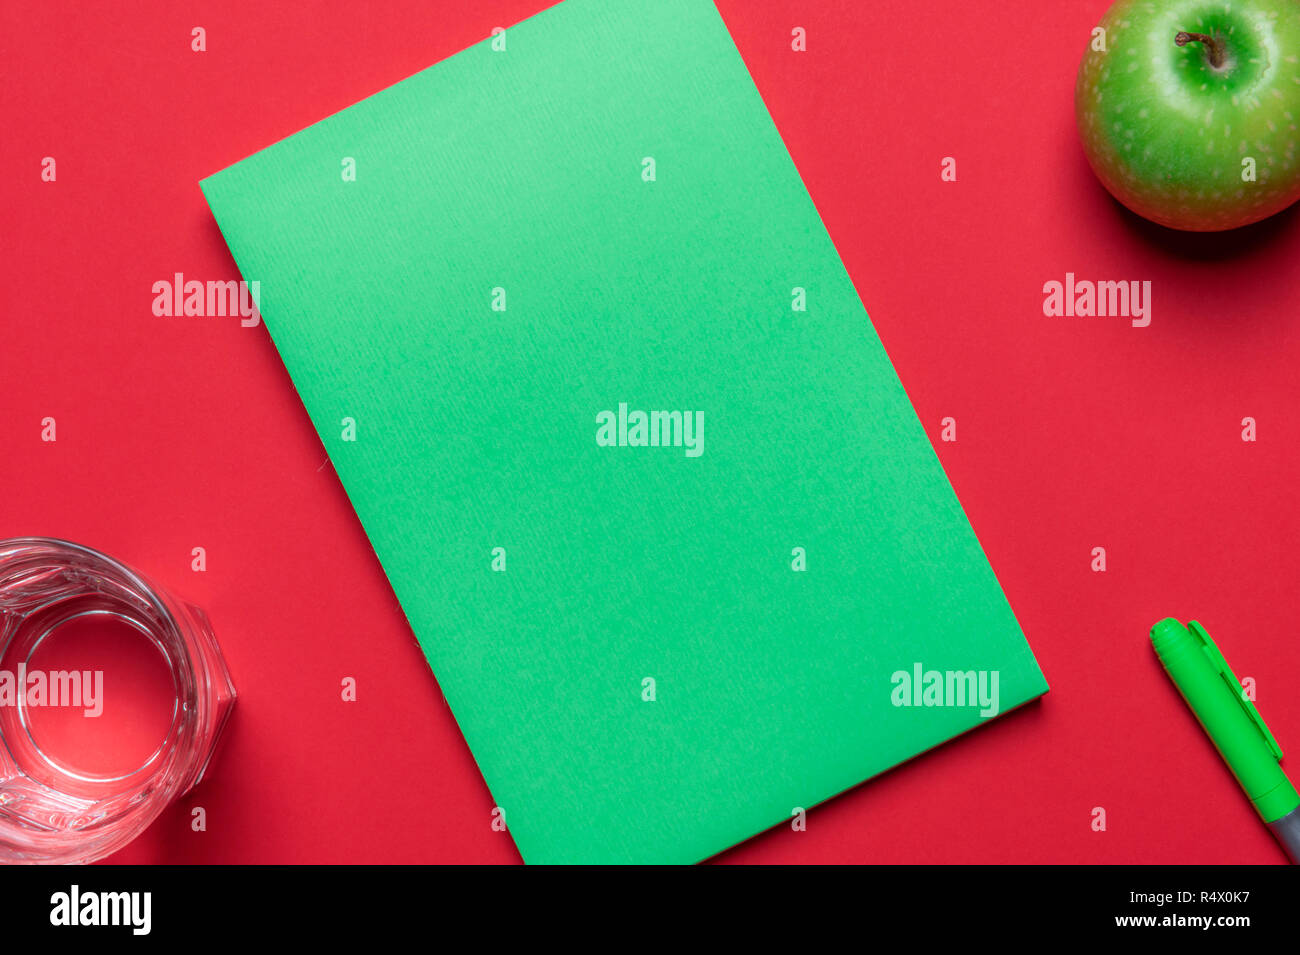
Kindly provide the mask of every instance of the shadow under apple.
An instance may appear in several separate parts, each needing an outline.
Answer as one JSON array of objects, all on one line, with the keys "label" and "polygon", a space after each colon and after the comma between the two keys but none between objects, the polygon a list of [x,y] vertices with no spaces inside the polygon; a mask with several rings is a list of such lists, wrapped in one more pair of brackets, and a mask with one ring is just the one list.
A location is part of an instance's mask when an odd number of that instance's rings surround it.
[{"label": "shadow under apple", "polygon": [[1217,232],[1192,232],[1173,229],[1157,224],[1137,215],[1111,196],[1097,183],[1098,200],[1103,196],[1110,203],[1124,228],[1141,242],[1179,259],[1200,262],[1220,262],[1250,256],[1262,248],[1276,243],[1288,232],[1297,228],[1297,203],[1261,221],[1234,229]]}]

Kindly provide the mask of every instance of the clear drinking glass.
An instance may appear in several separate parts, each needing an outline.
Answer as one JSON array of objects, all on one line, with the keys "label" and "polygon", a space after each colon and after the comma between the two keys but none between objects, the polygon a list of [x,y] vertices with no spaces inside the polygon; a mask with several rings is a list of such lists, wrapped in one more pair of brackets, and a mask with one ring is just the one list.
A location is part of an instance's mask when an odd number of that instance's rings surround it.
[{"label": "clear drinking glass", "polygon": [[[0,694],[0,863],[85,863],[115,852],[145,829],[171,801],[186,792],[202,779],[235,700],[235,689],[205,613],[156,587],[130,568],[90,548],[55,539],[21,538],[0,541],[0,688],[9,687],[8,698]],[[39,707],[74,699],[72,674],[86,675],[85,704],[91,697],[89,670],[39,671],[32,663],[68,632],[104,624],[147,640],[163,659],[157,663],[164,688],[168,672],[174,697],[169,729],[141,764],[112,769],[85,769],[85,760],[53,745],[49,732],[34,730],[37,719],[50,720]],[[116,682],[99,674],[103,706],[111,693],[130,691],[130,676]],[[78,730],[75,719],[94,715],[90,706],[55,718]],[[44,700],[32,688],[44,679],[46,688]],[[28,684],[18,688],[16,677],[24,673]],[[111,657],[104,670],[111,676]]]}]

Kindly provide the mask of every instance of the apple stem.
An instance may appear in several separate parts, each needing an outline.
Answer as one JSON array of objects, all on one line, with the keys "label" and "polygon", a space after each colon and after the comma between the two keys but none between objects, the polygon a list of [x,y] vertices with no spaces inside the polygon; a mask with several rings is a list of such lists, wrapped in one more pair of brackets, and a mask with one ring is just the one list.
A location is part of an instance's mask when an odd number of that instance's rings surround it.
[{"label": "apple stem", "polygon": [[1182,47],[1191,42],[1199,42],[1204,45],[1210,65],[1215,68],[1221,68],[1226,60],[1226,51],[1225,46],[1219,38],[1200,33],[1178,32],[1175,38],[1176,45]]}]

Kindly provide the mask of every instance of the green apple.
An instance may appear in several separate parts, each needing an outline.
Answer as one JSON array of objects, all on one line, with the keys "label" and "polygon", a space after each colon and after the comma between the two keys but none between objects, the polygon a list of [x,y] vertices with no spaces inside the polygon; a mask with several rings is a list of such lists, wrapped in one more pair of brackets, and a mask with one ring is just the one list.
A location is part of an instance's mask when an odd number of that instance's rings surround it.
[{"label": "green apple", "polygon": [[1075,100],[1078,129],[1091,167],[1108,190],[1130,210],[1161,225],[1192,231],[1215,231],[1238,227],[1271,216],[1300,198],[1300,0],[1118,0],[1108,11],[1093,36],[1078,73]]}]

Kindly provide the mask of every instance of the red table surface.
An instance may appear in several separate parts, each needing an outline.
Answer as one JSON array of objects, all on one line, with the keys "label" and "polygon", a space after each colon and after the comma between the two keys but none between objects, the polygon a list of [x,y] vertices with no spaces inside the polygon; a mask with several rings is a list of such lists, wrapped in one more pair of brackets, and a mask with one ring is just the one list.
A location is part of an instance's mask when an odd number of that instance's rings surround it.
[{"label": "red table surface", "polygon": [[[1089,172],[1075,135],[1072,94],[1076,67],[1106,2],[943,3],[719,0],[719,7],[914,403],[1052,687],[1048,696],[813,810],[804,833],[782,825],[719,857],[722,862],[1280,863],[1281,854],[1161,671],[1145,634],[1164,615],[1201,618],[1240,675],[1257,680],[1259,708],[1284,748],[1300,744],[1300,647],[1295,628],[1297,505],[1300,220],[1293,210],[1239,234],[1189,237],[1150,227],[1115,205]],[[546,1],[257,3],[6,3],[0,33],[7,87],[2,110],[3,343],[0,347],[0,536],[49,535],[91,544],[130,563],[209,610],[241,695],[212,775],[113,862],[518,862],[511,838],[490,828],[493,802],[266,332],[225,318],[155,318],[151,284],[176,272],[204,280],[239,277],[196,183],[200,178],[532,14]],[[1069,273],[1088,279],[1152,281],[1152,322],[1043,316],[1043,284]],[[57,182],[41,182],[42,157],[56,157]],[[57,443],[40,440],[43,417],[57,418]],[[957,442],[939,441],[943,417],[956,418]],[[207,52],[190,51],[192,27],[206,29]],[[207,572],[190,570],[194,546],[207,548]],[[357,679],[358,701],[341,700],[340,680]],[[807,30],[807,52],[791,51],[792,28]],[[956,158],[957,181],[940,180],[942,158]],[[207,831],[190,830],[194,806],[207,810]],[[1258,441],[1241,440],[1245,416],[1257,419]],[[1093,547],[1106,548],[1107,571],[1091,570]],[[1094,807],[1106,809],[1106,831],[1093,831]]]}]

